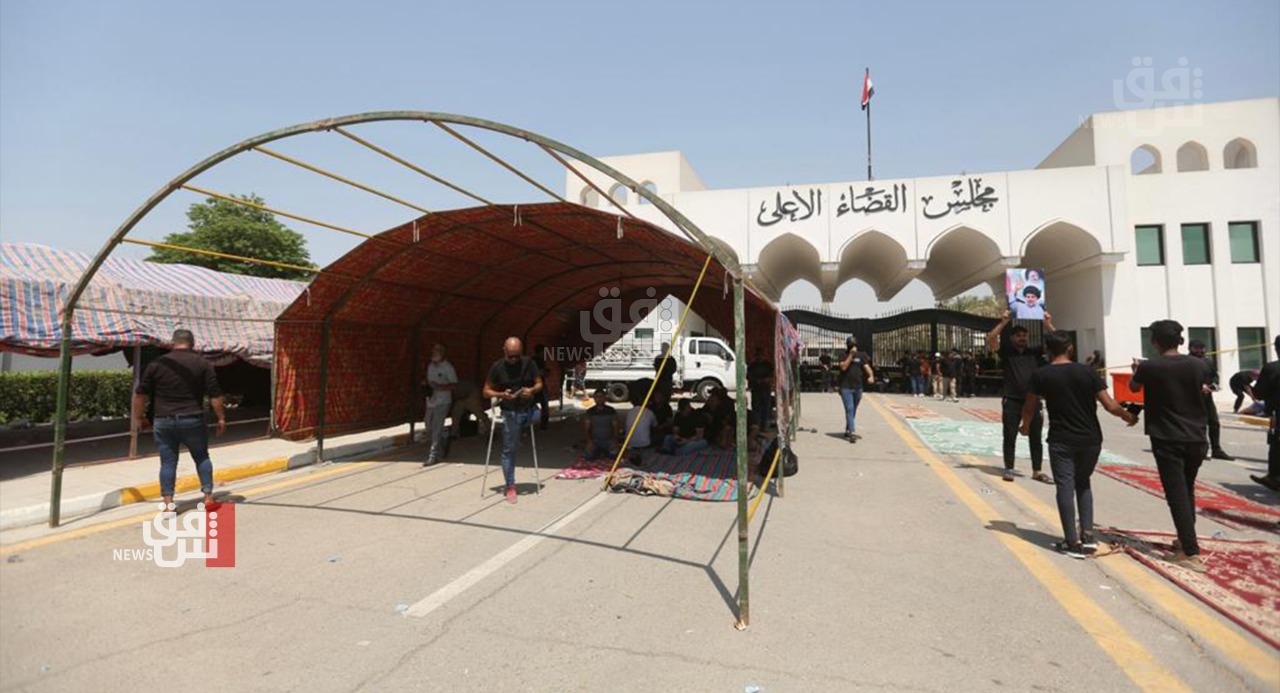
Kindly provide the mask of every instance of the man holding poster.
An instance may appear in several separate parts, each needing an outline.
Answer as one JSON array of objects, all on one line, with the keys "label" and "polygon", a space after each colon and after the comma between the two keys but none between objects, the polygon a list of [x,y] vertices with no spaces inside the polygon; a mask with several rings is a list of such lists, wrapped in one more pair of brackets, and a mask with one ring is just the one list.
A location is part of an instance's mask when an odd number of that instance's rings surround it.
[{"label": "man holding poster", "polygon": [[1033,269],[1012,269],[1006,271],[1006,294],[1009,308],[1016,320],[1043,320],[1045,311],[1044,295],[1045,291],[1043,270]]}]

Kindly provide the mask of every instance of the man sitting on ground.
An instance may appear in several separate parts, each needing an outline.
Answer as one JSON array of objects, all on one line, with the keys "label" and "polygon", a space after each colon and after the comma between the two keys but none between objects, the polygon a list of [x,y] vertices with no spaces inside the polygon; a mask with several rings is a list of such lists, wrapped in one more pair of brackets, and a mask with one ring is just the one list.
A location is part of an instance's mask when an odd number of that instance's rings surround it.
[{"label": "man sitting on ground", "polygon": [[709,444],[706,438],[706,430],[708,423],[705,413],[694,408],[689,400],[685,399],[679,402],[677,411],[673,420],[673,432],[664,439],[661,450],[666,453],[678,455],[691,454],[707,448]]},{"label": "man sitting on ground", "polygon": [[616,410],[606,403],[606,395],[604,389],[597,389],[592,396],[596,404],[587,410],[583,427],[585,438],[585,458],[590,459],[599,459],[611,457],[617,450],[616,443],[619,433],[619,423]]}]

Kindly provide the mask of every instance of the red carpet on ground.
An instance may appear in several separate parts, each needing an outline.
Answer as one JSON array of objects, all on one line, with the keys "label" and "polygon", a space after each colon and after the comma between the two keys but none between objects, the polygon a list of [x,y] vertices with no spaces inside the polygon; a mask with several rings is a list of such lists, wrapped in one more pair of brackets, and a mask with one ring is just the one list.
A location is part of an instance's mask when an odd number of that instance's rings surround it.
[{"label": "red carpet on ground", "polygon": [[[1254,528],[1280,533],[1280,508],[1260,504],[1214,485],[1197,480],[1196,485],[1196,509],[1203,515],[1228,526],[1238,529]],[[1164,499],[1163,489],[1156,469],[1151,467],[1100,465],[1098,471],[1125,484],[1148,492]]]},{"label": "red carpet on ground", "polygon": [[1201,552],[1207,562],[1208,572],[1201,574],[1163,560],[1171,554],[1174,535],[1168,533],[1111,529],[1098,530],[1101,538],[1113,540],[1122,545],[1126,552],[1280,651],[1280,544],[1263,541],[1245,541],[1199,538]]},{"label": "red carpet on ground", "polygon": [[900,416],[907,419],[933,419],[940,418],[940,415],[933,411],[923,407],[912,405],[902,405],[886,399],[882,401],[894,412]]},{"label": "red carpet on ground", "polygon": [[997,410],[974,408],[963,408],[963,411],[983,421],[991,423],[1002,423],[1002,413]]}]

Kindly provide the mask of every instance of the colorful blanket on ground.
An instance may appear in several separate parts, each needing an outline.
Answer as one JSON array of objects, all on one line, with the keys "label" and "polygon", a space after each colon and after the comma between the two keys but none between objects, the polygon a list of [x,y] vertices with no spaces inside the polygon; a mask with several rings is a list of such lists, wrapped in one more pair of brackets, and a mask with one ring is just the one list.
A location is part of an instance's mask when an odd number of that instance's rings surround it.
[{"label": "colorful blanket on ground", "polygon": [[611,468],[613,462],[612,458],[589,460],[584,457],[578,457],[572,465],[564,469],[555,476],[556,479],[566,479],[570,480],[598,478],[605,476]]},{"label": "colorful blanket on ground", "polygon": [[[906,419],[908,423],[927,446],[936,452],[944,454],[968,454],[976,456],[1002,458],[1002,427],[998,424],[969,421],[958,421],[946,419],[923,420],[917,419]],[[1119,466],[1131,466],[1137,464],[1124,457],[1104,449],[1100,457],[1100,463]],[[1019,459],[1027,461],[1030,457],[1029,445],[1026,436],[1018,436],[1015,455]]]},{"label": "colorful blanket on ground", "polygon": [[964,411],[984,422],[1002,424],[1002,413],[998,410],[975,408],[963,408]]},{"label": "colorful blanket on ground", "polygon": [[921,406],[900,404],[889,400],[882,400],[887,407],[894,412],[905,419],[939,419],[940,415],[929,409]]},{"label": "colorful blanket on ground", "polygon": [[[675,456],[653,453],[646,454],[641,469],[620,469],[615,474],[609,489],[619,492],[634,492],[646,495],[669,495],[676,498],[707,501],[736,501],[738,484],[735,452],[724,450],[706,450],[692,455]],[[669,483],[670,493],[665,493]]]},{"label": "colorful blanket on ground", "polygon": [[[1196,481],[1196,509],[1203,515],[1230,527],[1238,529],[1253,528],[1280,533],[1280,508],[1264,505],[1207,482]],[[1150,467],[1124,467],[1108,465],[1099,465],[1098,472],[1164,499],[1164,493],[1157,469]]]},{"label": "colorful blanket on ground", "polygon": [[1173,553],[1171,542],[1175,535],[1166,533],[1111,529],[1099,530],[1100,537],[1111,537],[1136,559],[1165,577],[1280,651],[1280,545],[1273,542],[1198,538],[1199,544],[1209,570],[1203,574],[1169,563],[1164,559]]}]

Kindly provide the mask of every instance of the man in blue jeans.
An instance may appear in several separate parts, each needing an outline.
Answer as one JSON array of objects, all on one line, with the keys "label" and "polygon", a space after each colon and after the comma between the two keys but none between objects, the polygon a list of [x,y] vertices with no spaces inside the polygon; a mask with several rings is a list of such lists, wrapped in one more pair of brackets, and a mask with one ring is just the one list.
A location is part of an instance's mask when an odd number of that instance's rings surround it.
[{"label": "man in blue jeans", "polygon": [[851,336],[846,341],[847,353],[839,365],[839,386],[842,402],[844,406],[846,423],[844,437],[850,442],[855,442],[862,437],[856,433],[856,413],[862,396],[864,377],[867,384],[874,384],[874,375],[867,357],[858,351],[856,338]]},{"label": "man in blue jeans", "polygon": [[134,395],[133,416],[140,431],[148,426],[146,415],[149,400],[154,406],[154,435],[161,462],[160,477],[161,493],[166,510],[174,510],[173,499],[180,446],[185,446],[195,462],[206,507],[213,503],[213,467],[208,452],[208,427],[205,419],[204,398],[209,398],[216,417],[218,435],[225,433],[226,426],[223,396],[212,365],[194,351],[194,336],[189,330],[178,329],[172,335],[172,351],[152,362],[143,373]]},{"label": "man in blue jeans", "polygon": [[490,400],[497,399],[502,413],[503,421],[501,462],[504,474],[506,499],[509,503],[516,504],[517,494],[515,484],[515,465],[521,434],[533,421],[535,399],[543,387],[542,377],[532,359],[523,355],[523,346],[520,338],[510,337],[503,344],[504,357],[494,363],[490,369],[484,385],[484,396]]}]

